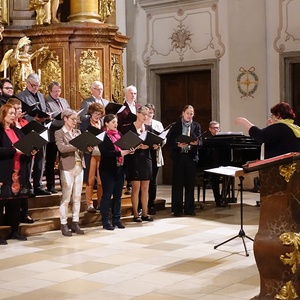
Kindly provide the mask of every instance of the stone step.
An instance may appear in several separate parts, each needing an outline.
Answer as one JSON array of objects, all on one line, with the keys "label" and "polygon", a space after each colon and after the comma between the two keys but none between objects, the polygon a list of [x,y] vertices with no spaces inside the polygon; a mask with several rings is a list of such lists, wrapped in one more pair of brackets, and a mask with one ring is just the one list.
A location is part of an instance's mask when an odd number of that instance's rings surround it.
[{"label": "stone step", "polygon": [[[59,230],[60,228],[59,208],[61,197],[61,192],[60,187],[57,187],[59,193],[48,196],[38,196],[28,199],[29,213],[31,217],[35,220],[35,223],[30,224],[20,223],[20,233],[26,236],[28,236],[52,230]],[[80,222],[81,226],[96,225],[102,226],[101,221],[101,216],[99,210],[95,213],[90,213],[86,211],[85,191],[83,188],[81,204]],[[123,194],[122,197],[121,214],[123,220],[132,221],[133,215],[131,200],[131,196]],[[6,226],[0,226],[0,236],[6,239],[10,232],[10,227]],[[155,207],[157,211],[165,209],[165,200],[161,199],[157,199],[155,202]],[[93,196],[94,207],[97,208],[97,196],[95,190]],[[71,221],[71,207],[72,203],[70,203],[68,221]]]}]

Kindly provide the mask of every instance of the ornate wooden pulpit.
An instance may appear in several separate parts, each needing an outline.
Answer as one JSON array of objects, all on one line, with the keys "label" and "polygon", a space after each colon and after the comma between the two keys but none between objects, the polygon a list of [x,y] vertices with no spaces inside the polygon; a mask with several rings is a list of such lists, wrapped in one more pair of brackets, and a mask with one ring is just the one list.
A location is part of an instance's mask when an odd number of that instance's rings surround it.
[{"label": "ornate wooden pulpit", "polygon": [[260,185],[260,213],[259,228],[254,241],[254,252],[256,261],[260,276],[260,291],[259,295],[253,298],[262,300],[271,299],[300,299],[300,270],[299,266],[300,260],[300,254],[299,250],[300,244],[300,153],[290,153],[270,159],[249,164],[244,170],[250,172],[255,170],[259,170]]}]

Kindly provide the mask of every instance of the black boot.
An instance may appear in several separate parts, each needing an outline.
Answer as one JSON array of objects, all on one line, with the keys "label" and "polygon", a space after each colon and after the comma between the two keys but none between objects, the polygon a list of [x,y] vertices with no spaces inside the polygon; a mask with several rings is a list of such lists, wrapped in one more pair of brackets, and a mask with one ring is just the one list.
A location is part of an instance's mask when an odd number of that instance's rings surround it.
[{"label": "black boot", "polygon": [[68,227],[67,224],[63,224],[62,223],[61,228],[62,235],[67,236],[72,236],[72,233],[70,232]]},{"label": "black boot", "polygon": [[78,222],[72,222],[71,227],[72,232],[76,233],[77,234],[84,234],[84,231],[80,229]]}]

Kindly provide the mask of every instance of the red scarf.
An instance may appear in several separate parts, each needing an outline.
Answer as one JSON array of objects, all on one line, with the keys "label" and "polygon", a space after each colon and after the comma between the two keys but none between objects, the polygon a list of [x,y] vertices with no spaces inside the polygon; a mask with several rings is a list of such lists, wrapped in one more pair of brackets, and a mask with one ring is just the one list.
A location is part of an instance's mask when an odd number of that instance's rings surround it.
[{"label": "red scarf", "polygon": [[[114,147],[116,151],[120,151],[121,153],[121,149],[117,146],[114,143],[121,138],[120,134],[119,134],[118,130],[106,130],[106,133],[113,143],[114,145]],[[120,165],[124,164],[123,163],[123,157],[121,156],[116,158],[118,159],[117,160]]]}]

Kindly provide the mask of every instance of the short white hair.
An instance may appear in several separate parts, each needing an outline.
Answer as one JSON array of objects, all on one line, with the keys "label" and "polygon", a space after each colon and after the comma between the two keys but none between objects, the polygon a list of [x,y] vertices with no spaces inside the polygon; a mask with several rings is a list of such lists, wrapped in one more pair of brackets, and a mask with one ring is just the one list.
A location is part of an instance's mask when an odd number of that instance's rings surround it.
[{"label": "short white hair", "polygon": [[103,89],[103,83],[100,81],[94,81],[93,83],[92,81],[91,88],[91,89],[96,88],[94,87],[101,86]]}]

